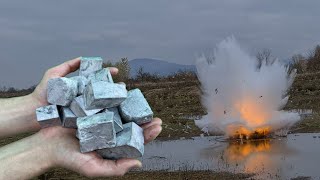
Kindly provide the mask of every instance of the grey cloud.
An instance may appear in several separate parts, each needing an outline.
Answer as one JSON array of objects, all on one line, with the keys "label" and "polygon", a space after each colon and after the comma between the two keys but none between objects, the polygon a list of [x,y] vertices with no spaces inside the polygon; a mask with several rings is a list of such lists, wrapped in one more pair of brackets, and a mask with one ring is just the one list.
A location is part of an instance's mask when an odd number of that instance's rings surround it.
[{"label": "grey cloud", "polygon": [[82,55],[92,55],[101,56],[107,59],[117,59],[124,56],[130,59],[144,57],[157,58],[184,64],[193,64],[196,54],[212,49],[218,42],[231,35],[235,36],[244,47],[253,53],[263,48],[270,48],[278,58],[287,58],[296,53],[304,52],[320,42],[320,28],[315,19],[319,19],[320,13],[318,9],[320,2],[315,0],[304,1],[296,0],[284,1],[230,0],[226,1],[212,0],[185,1],[179,0],[174,1],[170,0],[155,1],[143,0],[131,1],[127,0],[115,1],[106,1],[102,0],[92,1],[79,0],[63,1],[51,1],[34,0],[30,1],[0,1],[0,85],[20,87],[27,87],[38,82],[45,70],[68,59]]}]

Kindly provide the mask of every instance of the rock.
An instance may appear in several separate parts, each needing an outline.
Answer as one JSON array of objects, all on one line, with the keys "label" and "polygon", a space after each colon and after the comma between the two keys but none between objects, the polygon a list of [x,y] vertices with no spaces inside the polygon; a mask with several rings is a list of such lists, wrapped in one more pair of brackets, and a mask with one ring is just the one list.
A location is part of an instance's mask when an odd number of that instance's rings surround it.
[{"label": "rock", "polygon": [[114,129],[113,118],[113,112],[103,112],[105,113],[100,113],[95,115],[84,117],[77,118],[78,136],[80,143],[80,150],[82,153],[86,152],[90,152],[99,149],[114,147],[115,147],[116,143],[116,134]]},{"label": "rock", "polygon": [[55,78],[51,79],[48,81],[47,90],[47,99],[50,104],[64,106],[68,106],[71,102],[76,96],[78,92],[78,85],[77,81],[76,81],[63,77],[59,78]]},{"label": "rock", "polygon": [[147,101],[144,97],[142,93],[139,89],[135,89],[128,92],[128,96],[127,99],[120,104],[119,109],[120,113],[122,117],[125,122],[134,122],[139,125],[152,121],[153,117],[153,113]]},{"label": "rock", "polygon": [[92,73],[101,69],[102,69],[103,61],[101,57],[81,57],[81,62],[79,71],[79,75],[82,76],[87,77]]},{"label": "rock", "polygon": [[132,122],[123,125],[123,130],[117,134],[116,141],[117,141],[116,146],[116,147],[111,148],[107,148],[95,151],[99,154],[104,158],[107,159],[112,159],[114,160],[122,158],[134,158],[141,157],[144,153],[144,140],[143,131],[141,127],[140,127],[136,124]]},{"label": "rock", "polygon": [[104,81],[98,81],[96,82],[89,82],[84,92],[84,94],[85,106],[87,110],[94,109],[100,109],[115,107],[117,106],[127,98],[127,91],[125,85],[106,82]]},{"label": "rock", "polygon": [[80,96],[79,96],[75,98],[74,99],[70,105],[70,108],[73,113],[78,117],[82,117],[89,116],[93,115],[101,111],[103,109],[98,109],[86,110],[85,107],[83,95],[82,95]]},{"label": "rock", "polygon": [[88,80],[92,82],[100,81],[104,81],[112,83],[114,83],[111,74],[110,70],[108,68],[104,68],[102,69],[97,71],[92,74],[91,73],[88,77]]},{"label": "rock", "polygon": [[117,107],[112,107],[114,108],[105,109],[104,112],[113,112],[114,114],[114,125],[116,133],[117,133],[123,130],[123,126],[121,118]]},{"label": "rock", "polygon": [[75,76],[70,78],[70,79],[77,81],[78,87],[78,94],[77,94],[78,96],[82,95],[84,90],[88,83],[88,79],[83,76]]},{"label": "rock", "polygon": [[36,114],[37,120],[41,127],[41,128],[45,128],[55,126],[61,126],[61,120],[59,116],[58,110],[56,105],[51,105],[42,107],[36,109]]},{"label": "rock", "polygon": [[70,110],[71,109],[67,107],[63,107],[61,108],[62,122],[63,126],[67,128],[72,128],[77,129],[76,120],[77,122],[77,116]]}]

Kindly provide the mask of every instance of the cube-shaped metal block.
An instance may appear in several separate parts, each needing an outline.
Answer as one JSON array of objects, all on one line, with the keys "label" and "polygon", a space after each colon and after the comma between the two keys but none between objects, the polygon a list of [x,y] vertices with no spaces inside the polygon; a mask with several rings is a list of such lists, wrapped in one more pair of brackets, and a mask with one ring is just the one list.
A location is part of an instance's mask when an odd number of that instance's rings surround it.
[{"label": "cube-shaped metal block", "polygon": [[104,112],[113,112],[114,114],[114,125],[116,133],[117,133],[123,130],[123,126],[122,122],[121,117],[120,115],[117,107],[112,107],[114,108],[109,108],[104,110]]},{"label": "cube-shaped metal block", "polygon": [[88,79],[83,76],[76,76],[69,78],[76,81],[77,81],[78,85],[78,94],[76,95],[82,95],[85,88],[88,83]]},{"label": "cube-shaped metal block", "polygon": [[37,120],[41,127],[41,128],[45,128],[55,126],[61,126],[61,119],[60,119],[58,110],[56,105],[51,105],[42,107],[36,109],[36,114]]},{"label": "cube-shaped metal block", "polygon": [[61,109],[62,123],[64,127],[68,128],[72,128],[76,129],[77,127],[76,122],[77,120],[77,116],[69,109],[71,108],[66,107],[62,107]]},{"label": "cube-shaped metal block", "polygon": [[88,80],[92,82],[100,81],[104,81],[108,82],[113,83],[113,78],[112,78],[110,70],[108,68],[104,68],[102,69],[97,71],[93,73],[88,76]]},{"label": "cube-shaped metal block", "polygon": [[118,133],[116,138],[117,144],[116,142],[116,147],[97,150],[97,153],[101,155],[103,158],[108,159],[115,159],[113,160],[124,158],[135,158],[143,156],[144,152],[144,137],[142,128],[140,127],[136,124],[132,122],[123,125],[123,130]]},{"label": "cube-shaped metal block", "polygon": [[73,113],[78,117],[83,117],[92,115],[96,114],[102,110],[103,109],[98,109],[86,110],[85,107],[83,95],[82,95],[80,96],[79,96],[75,98],[74,99],[70,105],[70,108]]},{"label": "cube-shaped metal block", "polygon": [[87,110],[94,109],[100,109],[115,107],[117,106],[127,98],[127,91],[125,85],[106,82],[104,81],[98,81],[96,82],[89,82],[84,92],[84,96],[85,104]]},{"label": "cube-shaped metal block", "polygon": [[120,113],[124,122],[134,122],[139,125],[152,121],[153,117],[153,113],[147,101],[144,97],[142,93],[139,89],[129,90],[127,99],[120,104],[119,109]]},{"label": "cube-shaped metal block", "polygon": [[92,73],[101,69],[102,69],[103,61],[104,60],[100,57],[81,57],[81,62],[79,71],[79,75],[82,76],[87,77]]},{"label": "cube-shaped metal block", "polygon": [[55,105],[68,106],[71,102],[77,95],[78,91],[78,85],[77,81],[63,77],[59,78],[55,78],[51,79],[48,81],[47,90],[47,99],[49,103]]},{"label": "cube-shaped metal block", "polygon": [[95,115],[79,118],[77,120],[78,133],[78,137],[80,142],[80,151],[84,153],[85,152],[90,152],[99,149],[114,147],[115,147],[116,143],[116,134],[114,129],[113,118],[113,112],[103,112],[105,113],[100,113]]}]

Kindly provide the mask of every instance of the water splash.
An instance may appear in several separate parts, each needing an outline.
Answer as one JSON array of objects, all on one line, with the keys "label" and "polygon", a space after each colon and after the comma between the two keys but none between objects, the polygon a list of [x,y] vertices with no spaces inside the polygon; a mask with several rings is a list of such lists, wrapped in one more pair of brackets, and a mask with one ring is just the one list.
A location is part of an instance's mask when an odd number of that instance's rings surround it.
[{"label": "water splash", "polygon": [[296,75],[295,71],[288,75],[287,68],[280,64],[277,60],[272,64],[263,63],[261,69],[257,69],[257,62],[256,58],[251,56],[242,49],[234,37],[230,37],[219,43],[214,51],[214,57],[210,58],[203,56],[197,59],[196,64],[198,73],[198,77],[201,82],[203,94],[202,99],[202,103],[207,109],[208,115],[200,120],[196,121],[196,125],[206,131],[217,133],[223,132],[228,135],[241,134],[249,134],[258,131],[274,131],[285,127],[289,127],[300,119],[299,114],[295,112],[286,112],[281,109],[286,105],[288,100],[287,91],[291,86]]}]

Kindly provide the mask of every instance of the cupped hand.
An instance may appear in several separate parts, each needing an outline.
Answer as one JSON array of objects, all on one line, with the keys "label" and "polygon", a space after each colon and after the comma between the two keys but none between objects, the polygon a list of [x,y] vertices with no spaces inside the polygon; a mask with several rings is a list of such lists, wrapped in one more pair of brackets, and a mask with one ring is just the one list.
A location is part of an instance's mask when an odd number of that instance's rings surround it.
[{"label": "cupped hand", "polygon": [[[47,70],[38,86],[37,86],[35,90],[32,94],[35,99],[35,100],[39,102],[39,104],[43,106],[48,105],[47,98],[47,84],[49,79],[53,78],[64,77],[69,74],[79,69],[80,65],[80,57],[73,59],[65,62],[48,70]],[[117,68],[111,67],[110,70],[112,75],[116,75],[118,73],[118,69]]]},{"label": "cupped hand", "polygon": [[[53,166],[63,167],[81,174],[88,177],[99,177],[120,176],[124,175],[128,171],[133,168],[138,168],[142,167],[141,162],[135,159],[121,159],[116,161],[110,160],[106,160],[100,157],[96,152],[84,153],[80,153],[79,141],[75,135],[76,130],[59,127],[52,127],[48,128],[42,129],[39,133],[46,143],[44,146],[45,147],[44,152],[48,153]],[[160,133],[162,129],[161,127],[162,121],[158,118],[154,118],[153,121],[142,126],[144,132],[145,144],[155,139]]]}]

